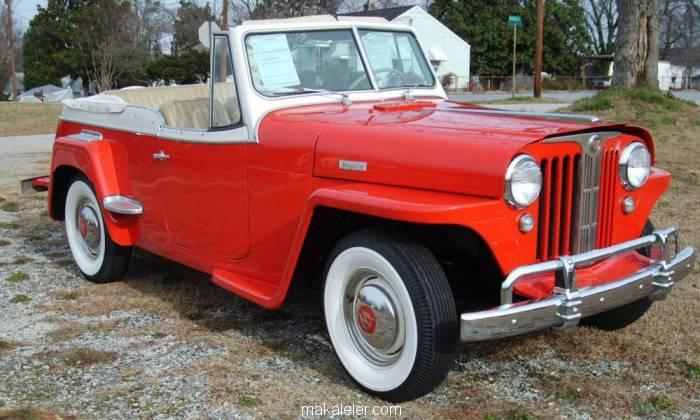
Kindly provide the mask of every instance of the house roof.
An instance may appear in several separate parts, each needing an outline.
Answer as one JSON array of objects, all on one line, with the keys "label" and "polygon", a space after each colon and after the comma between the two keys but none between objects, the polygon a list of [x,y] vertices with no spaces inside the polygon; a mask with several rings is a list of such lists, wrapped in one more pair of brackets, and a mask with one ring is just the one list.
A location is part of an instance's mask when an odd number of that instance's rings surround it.
[{"label": "house roof", "polygon": [[391,21],[408,11],[417,6],[413,5],[409,6],[394,7],[382,9],[367,10],[359,12],[354,12],[339,14],[339,16],[358,16],[377,17],[381,17]]}]

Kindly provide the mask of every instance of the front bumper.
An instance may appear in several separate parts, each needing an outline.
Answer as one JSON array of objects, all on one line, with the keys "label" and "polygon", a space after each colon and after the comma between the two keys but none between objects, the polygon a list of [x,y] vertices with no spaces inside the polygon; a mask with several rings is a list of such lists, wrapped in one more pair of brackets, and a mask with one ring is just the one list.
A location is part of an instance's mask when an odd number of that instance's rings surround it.
[{"label": "front bumper", "polygon": [[[512,271],[501,286],[501,306],[488,310],[461,314],[461,341],[479,341],[516,335],[550,327],[562,332],[573,330],[582,318],[601,313],[646,297],[654,301],[664,299],[674,284],[692,272],[695,258],[695,249],[689,246],[680,251],[678,231],[674,226],[631,241],[605,248],[571,256],[564,256],[556,260],[520,267]],[[650,245],[653,250],[652,255],[657,256],[648,267],[628,277],[614,280],[602,285],[579,290],[576,286],[576,268],[617,255]],[[555,284],[553,296],[545,298],[513,303],[513,288],[516,281],[526,276],[549,272],[555,272]]]}]

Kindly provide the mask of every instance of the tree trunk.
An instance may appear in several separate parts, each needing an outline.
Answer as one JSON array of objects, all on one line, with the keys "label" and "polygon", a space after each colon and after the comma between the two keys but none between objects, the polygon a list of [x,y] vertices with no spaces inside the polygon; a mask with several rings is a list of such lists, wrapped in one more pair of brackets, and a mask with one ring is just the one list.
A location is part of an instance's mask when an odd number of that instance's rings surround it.
[{"label": "tree trunk", "polygon": [[634,86],[647,85],[658,89],[659,24],[659,7],[658,0],[617,0],[619,23],[615,53],[612,85],[618,87],[629,88]]}]

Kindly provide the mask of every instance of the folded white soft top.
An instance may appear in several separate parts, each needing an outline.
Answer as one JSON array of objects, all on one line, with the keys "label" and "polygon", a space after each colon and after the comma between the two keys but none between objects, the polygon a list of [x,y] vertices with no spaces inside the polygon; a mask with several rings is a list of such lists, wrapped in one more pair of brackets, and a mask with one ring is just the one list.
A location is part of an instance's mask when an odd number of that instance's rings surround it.
[{"label": "folded white soft top", "polygon": [[74,99],[68,99],[61,101],[64,105],[70,108],[95,113],[99,113],[103,114],[108,113],[121,113],[128,104],[118,96],[99,94],[90,97]]}]

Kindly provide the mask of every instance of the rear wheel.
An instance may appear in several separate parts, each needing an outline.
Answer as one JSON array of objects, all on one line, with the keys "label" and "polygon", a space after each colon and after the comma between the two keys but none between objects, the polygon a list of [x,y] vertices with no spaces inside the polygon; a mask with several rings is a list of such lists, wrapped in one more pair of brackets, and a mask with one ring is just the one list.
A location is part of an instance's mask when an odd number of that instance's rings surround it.
[{"label": "rear wheel", "polygon": [[132,247],[121,246],[113,242],[106,228],[100,206],[91,183],[83,175],[78,175],[73,179],[67,193],[65,203],[65,225],[68,240],[73,257],[81,272],[87,280],[98,283],[106,283],[121,279],[128,269]]},{"label": "rear wheel", "polygon": [[[645,297],[638,300],[619,307],[581,320],[581,324],[603,330],[611,331],[623,328],[633,323],[642,317],[650,308],[653,302]],[[641,236],[645,236],[653,233],[654,229],[653,223],[649,220],[647,220]],[[648,257],[651,255],[650,247],[640,248],[639,253]]]},{"label": "rear wheel", "polygon": [[336,246],[327,264],[323,296],[325,317],[330,337],[337,355],[346,371],[359,386],[368,392],[390,401],[405,401],[417,398],[429,392],[443,381],[450,369],[458,336],[458,322],[453,296],[441,267],[431,252],[419,243],[364,231],[349,235]]}]

